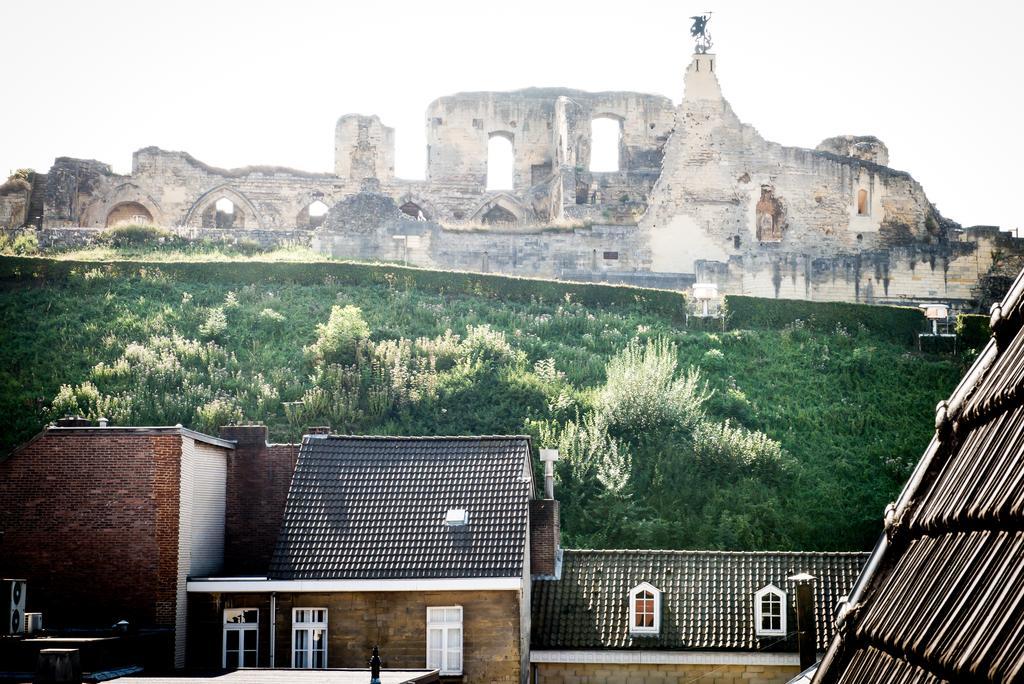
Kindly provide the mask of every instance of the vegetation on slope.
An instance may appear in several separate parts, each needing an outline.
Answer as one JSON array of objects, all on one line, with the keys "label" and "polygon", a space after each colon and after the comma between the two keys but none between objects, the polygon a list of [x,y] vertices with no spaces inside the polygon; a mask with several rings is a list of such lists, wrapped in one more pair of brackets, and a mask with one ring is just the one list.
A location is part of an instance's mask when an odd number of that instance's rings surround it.
[{"label": "vegetation on slope", "polygon": [[780,330],[693,331],[680,328],[668,295],[637,290],[554,284],[378,267],[330,264],[66,264],[38,261],[47,278],[32,278],[33,260],[0,260],[4,286],[0,291],[0,408],[6,417],[5,450],[31,436],[44,422],[67,411],[106,416],[119,424],[184,424],[207,432],[228,421],[264,421],[276,441],[295,440],[306,426],[330,424],[336,431],[397,434],[531,433],[537,445],[560,447],[558,495],[562,502],[564,543],[570,546],[761,549],[864,549],[875,540],[883,506],[893,498],[930,437],[934,405],[952,389],[963,368],[952,360],[921,355],[871,334],[854,320],[824,332],[799,321]]}]

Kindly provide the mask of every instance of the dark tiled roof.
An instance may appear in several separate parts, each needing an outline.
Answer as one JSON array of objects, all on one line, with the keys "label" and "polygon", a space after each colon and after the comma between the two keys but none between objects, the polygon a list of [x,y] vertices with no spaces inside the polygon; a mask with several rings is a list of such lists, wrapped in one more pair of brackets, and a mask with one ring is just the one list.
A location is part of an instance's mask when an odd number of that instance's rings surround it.
[{"label": "dark tiled roof", "polygon": [[[501,577],[522,577],[528,517],[530,441],[528,437],[387,437],[309,436],[303,440],[288,496],[282,527],[271,565],[272,579],[327,579]],[[462,507],[469,512],[469,525],[453,527],[444,523],[447,510]]]},{"label": "dark tiled roof", "polygon": [[936,435],[895,506],[886,511],[886,530],[840,622],[840,632],[823,661],[815,682],[887,681],[897,683],[955,681],[990,682],[1024,682],[1024,405],[1024,273],[993,315],[994,337],[949,400],[938,405]]},{"label": "dark tiled roof", "polygon": [[[819,647],[825,649],[832,635],[832,622],[838,602],[850,591],[868,554],[851,553],[671,551],[606,551],[564,550],[561,580],[535,580],[532,584],[532,649],[662,649],[795,650],[795,639],[757,638],[753,610],[754,593],[771,583],[787,592],[789,632],[795,632],[795,584],[786,578],[804,572],[814,575],[816,619]],[[661,630],[658,636],[631,636],[629,631],[628,592],[644,581],[662,590]]]}]

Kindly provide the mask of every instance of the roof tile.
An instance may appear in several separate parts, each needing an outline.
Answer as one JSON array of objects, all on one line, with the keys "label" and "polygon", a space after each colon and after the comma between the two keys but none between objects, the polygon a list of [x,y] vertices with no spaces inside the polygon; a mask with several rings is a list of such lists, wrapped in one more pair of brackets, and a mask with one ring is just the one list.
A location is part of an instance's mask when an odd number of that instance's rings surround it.
[{"label": "roof tile", "polygon": [[[666,649],[793,650],[795,640],[756,637],[753,611],[754,593],[771,583],[786,591],[792,627],[795,584],[786,578],[804,571],[814,576],[816,619],[819,646],[824,649],[833,634],[832,622],[836,608],[852,586],[868,554],[853,553],[682,551],[653,551],[631,550],[614,551],[564,550],[561,580],[539,579],[532,582],[532,647],[536,649]],[[634,636],[629,631],[628,592],[645,581],[662,591],[662,617],[660,634],[651,636]]]},{"label": "roof tile", "polygon": [[[530,462],[529,437],[387,437],[315,436],[304,439],[298,458],[269,575],[276,579],[370,579],[488,577],[522,576],[528,520],[529,480],[524,477]],[[445,514],[449,508],[466,508],[470,514],[469,525],[455,527],[445,524]]]}]

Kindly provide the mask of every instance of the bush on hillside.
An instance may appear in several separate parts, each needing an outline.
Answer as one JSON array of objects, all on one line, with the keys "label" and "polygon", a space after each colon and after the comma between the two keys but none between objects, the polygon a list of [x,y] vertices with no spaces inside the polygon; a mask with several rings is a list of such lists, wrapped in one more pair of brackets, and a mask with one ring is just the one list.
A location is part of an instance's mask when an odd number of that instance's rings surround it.
[{"label": "bush on hillside", "polygon": [[170,232],[156,226],[148,224],[122,224],[105,229],[96,239],[99,244],[111,247],[151,247],[176,242],[176,236]]},{"label": "bush on hillside", "polygon": [[620,493],[629,482],[632,468],[632,456],[628,447],[609,434],[607,421],[600,412],[592,412],[581,418],[577,413],[575,420],[568,420],[560,430],[554,423],[540,423],[540,442],[543,446],[558,448],[561,463],[560,470],[568,470],[575,481],[597,480],[608,493]]},{"label": "bush on hillside", "polygon": [[726,295],[727,326],[731,329],[763,329],[782,330],[800,320],[805,328],[833,335],[839,326],[851,331],[861,326],[874,337],[909,346],[915,344],[918,333],[925,329],[924,313],[918,308],[858,304],[835,302],[817,302],[801,300],[770,299],[736,295]]},{"label": "bush on hillside", "polygon": [[750,470],[774,467],[780,464],[783,454],[781,445],[763,433],[732,425],[730,420],[718,423],[703,420],[694,429],[693,440],[694,456],[699,463],[718,470]]},{"label": "bush on hillside", "polygon": [[350,305],[344,307],[333,306],[327,324],[317,324],[317,341],[305,349],[307,354],[316,364],[354,364],[357,345],[370,336],[370,329],[363,317],[360,308]]},{"label": "bush on hillside", "polygon": [[961,344],[967,349],[982,349],[987,343],[991,336],[990,323],[990,317],[978,314],[962,314],[957,315],[955,330]]},{"label": "bush on hillside", "polygon": [[0,253],[24,256],[37,254],[40,250],[37,234],[35,230],[24,230],[11,235],[5,233],[0,235]]},{"label": "bush on hillside", "polygon": [[702,405],[713,395],[701,377],[700,371],[692,367],[677,378],[677,347],[663,338],[642,345],[636,340],[631,341],[624,350],[610,360],[606,368],[607,380],[598,397],[598,409],[612,427],[637,431],[664,426],[692,427],[703,414]]}]

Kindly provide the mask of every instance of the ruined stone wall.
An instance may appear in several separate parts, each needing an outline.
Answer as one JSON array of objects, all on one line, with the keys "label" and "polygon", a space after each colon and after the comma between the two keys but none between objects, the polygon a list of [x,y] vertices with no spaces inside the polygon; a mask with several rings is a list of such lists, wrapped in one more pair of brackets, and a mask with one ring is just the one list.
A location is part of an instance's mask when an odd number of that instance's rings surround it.
[{"label": "ruined stone wall", "polygon": [[[666,97],[627,92],[588,92],[558,88],[533,88],[509,92],[461,93],[437,99],[427,108],[428,157],[426,181],[394,178],[394,131],[374,116],[346,115],[337,120],[334,173],[311,173],[278,167],[212,168],[185,153],[146,148],[134,153],[132,174],[119,176],[99,161],[59,158],[46,178],[41,240],[45,247],[88,241],[102,227],[126,221],[146,220],[190,238],[277,244],[307,244],[341,258],[400,261],[425,267],[683,287],[697,280],[718,282],[721,292],[848,301],[883,301],[940,298],[968,301],[977,283],[1004,254],[1024,254],[1021,243],[986,234],[964,232],[936,212],[919,184],[907,174],[888,167],[888,148],[872,136],[836,136],[811,149],[786,147],[767,141],[737,116],[720,92],[715,55],[695,55],[685,73],[685,97],[677,107]],[[604,118],[618,122],[618,171],[591,172],[592,121]],[[488,142],[495,135],[510,141],[514,152],[513,188],[487,191]],[[22,219],[26,198],[0,196],[0,227]],[[318,201],[331,208],[325,218],[312,217],[310,210]]]},{"label": "ruined stone wall", "polygon": [[335,175],[343,179],[362,180],[368,178],[373,178],[383,181],[394,179],[395,149],[394,129],[383,125],[378,116],[366,116],[351,114],[340,117],[336,125],[335,142]]},{"label": "ruined stone wall", "polygon": [[[794,252],[820,258],[866,253],[912,244],[936,244],[945,238],[943,228],[919,184],[907,174],[867,161],[821,151],[784,147],[764,140],[752,127],[742,123],[722,96],[715,73],[715,55],[696,55],[686,74],[686,95],[677,110],[675,132],[667,143],[662,174],[653,190],[648,210],[640,225],[650,233],[656,270],[692,271],[696,259],[727,261],[736,256],[753,257],[766,254]],[[879,142],[874,149],[878,159],[885,147]]]},{"label": "ruined stone wall", "polygon": [[[671,129],[673,114],[671,101],[665,97],[625,92],[592,93],[560,88],[533,88],[505,93],[487,92],[458,94],[440,98],[428,106],[428,182],[448,197],[476,195],[486,200],[477,209],[451,216],[452,221],[477,222],[496,202],[527,223],[561,220],[564,204],[576,204],[577,172],[588,173],[591,149],[591,120],[596,117],[612,118],[620,123],[619,164],[624,184],[632,173],[640,174],[646,194],[661,163],[661,148]],[[508,193],[486,193],[488,141],[496,135],[511,141],[514,152],[513,186]]]},{"label": "ruined stone wall", "polygon": [[950,303],[967,308],[979,297],[978,282],[989,274],[1004,255],[1024,253],[1024,239],[1015,238],[992,227],[976,227],[957,232],[954,241],[942,246],[908,245],[875,252],[824,257],[807,254],[779,253],[733,256],[724,262],[698,260],[695,265],[696,281],[717,283],[721,292],[775,298],[898,304],[913,304],[931,301]]},{"label": "ruined stone wall", "polygon": [[26,224],[31,188],[27,183],[9,184],[0,185],[0,229],[16,229]]}]

